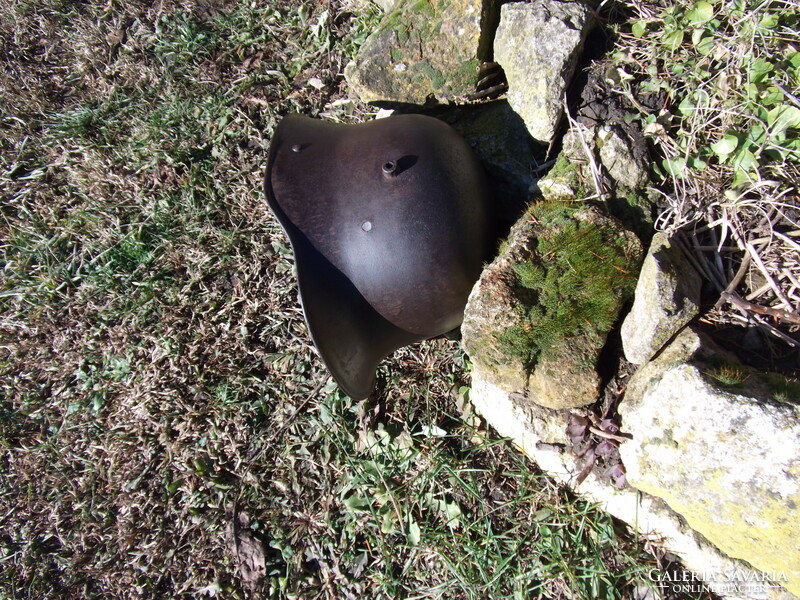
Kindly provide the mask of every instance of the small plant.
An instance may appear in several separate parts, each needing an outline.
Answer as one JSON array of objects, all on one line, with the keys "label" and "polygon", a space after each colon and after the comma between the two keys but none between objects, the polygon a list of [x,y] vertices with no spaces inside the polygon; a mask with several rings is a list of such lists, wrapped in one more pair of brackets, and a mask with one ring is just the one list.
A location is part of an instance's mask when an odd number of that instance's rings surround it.
[{"label": "small plant", "polygon": [[750,375],[746,369],[740,366],[726,364],[717,367],[708,372],[708,375],[725,387],[741,387],[749,379]]},{"label": "small plant", "polygon": [[[645,129],[657,143],[665,144],[666,154],[662,165],[667,176],[693,177],[710,165],[720,166],[732,176],[730,183],[732,189],[757,181],[790,163],[800,166],[800,138],[796,134],[800,124],[800,107],[794,94],[800,80],[800,45],[795,33],[800,14],[797,3],[762,3],[739,0],[732,2],[698,0],[694,3],[680,2],[669,6],[660,14],[636,20],[631,25],[631,34],[639,41],[638,50],[649,54],[643,71],[635,76],[640,79],[639,93],[664,93],[672,108],[670,114],[642,114]],[[626,71],[622,68],[622,92],[631,94],[630,83],[635,77]],[[663,137],[664,125],[671,126],[673,135]]]},{"label": "small plant", "polygon": [[575,413],[570,413],[567,424],[566,431],[570,441],[570,450],[580,461],[581,468],[576,478],[576,486],[581,484],[600,460],[603,467],[603,476],[609,478],[616,488],[621,489],[627,485],[626,470],[620,459],[618,449],[620,443],[626,439],[620,435],[619,425],[608,417],[601,419],[592,413],[586,416]]},{"label": "small plant", "polygon": [[[798,230],[798,182],[800,178],[800,49],[800,2],[794,0],[758,2],[754,0],[682,0],[670,4],[630,3],[634,18],[619,29],[619,43],[612,55],[611,82],[628,103],[660,159],[653,166],[661,177],[664,204],[656,225],[671,234],[686,233],[698,253],[701,268],[722,297],[717,308],[727,304],[731,307],[713,318],[724,324],[732,322],[759,329],[797,348],[798,276],[797,243],[786,234]],[[638,98],[654,99],[659,111],[646,110]],[[777,322],[762,317],[767,314],[777,318]]]},{"label": "small plant", "polygon": [[795,379],[791,379],[779,374],[769,372],[762,375],[777,402],[800,402],[800,382]]}]

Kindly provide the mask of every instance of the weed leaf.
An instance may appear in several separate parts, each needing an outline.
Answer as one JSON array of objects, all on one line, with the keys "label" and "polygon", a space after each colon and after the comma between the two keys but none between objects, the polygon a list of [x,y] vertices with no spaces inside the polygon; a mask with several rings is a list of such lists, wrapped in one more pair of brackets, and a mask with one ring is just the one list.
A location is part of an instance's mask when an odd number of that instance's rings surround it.
[{"label": "weed leaf", "polygon": [[722,139],[710,146],[712,151],[723,160],[733,153],[737,148],[739,144],[739,136],[729,133],[724,135]]},{"label": "weed leaf", "polygon": [[686,14],[686,16],[690,23],[695,26],[701,25],[711,20],[714,15],[713,6],[708,2],[702,0],[694,4],[693,8]]}]

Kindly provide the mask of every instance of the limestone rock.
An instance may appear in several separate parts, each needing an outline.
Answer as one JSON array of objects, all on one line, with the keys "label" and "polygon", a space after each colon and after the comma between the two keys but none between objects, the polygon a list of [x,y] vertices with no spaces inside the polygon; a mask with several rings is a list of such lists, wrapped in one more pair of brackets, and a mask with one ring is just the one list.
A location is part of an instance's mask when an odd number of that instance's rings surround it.
[{"label": "limestone rock", "polygon": [[562,138],[562,153],[567,161],[580,166],[587,166],[591,160],[598,160],[597,151],[597,138],[598,126],[593,124],[589,125],[575,122]]},{"label": "limestone rock", "polygon": [[601,379],[597,371],[596,365],[599,354],[605,341],[605,336],[589,335],[566,339],[555,345],[551,351],[540,359],[528,377],[528,394],[537,403],[550,409],[563,409],[587,405],[595,401],[600,389]]},{"label": "limestone rock", "polygon": [[699,312],[700,295],[702,279],[677,246],[673,245],[664,233],[659,232],[654,236],[640,274],[635,293],[634,304],[622,327],[622,339],[625,358],[635,364],[643,364],[659,351],[663,346]]},{"label": "limestone rock", "polygon": [[520,320],[518,306],[519,300],[516,295],[514,265],[522,263],[529,258],[534,240],[534,232],[518,225],[511,230],[505,250],[484,270],[469,296],[461,329],[462,343],[466,351],[472,358],[475,372],[502,389],[511,392],[524,391],[527,386],[528,373],[523,358],[508,352],[499,339],[500,334],[518,325]]},{"label": "limestone rock", "polygon": [[[565,450],[569,441],[566,430],[568,411],[555,411],[538,406],[521,394],[507,392],[483,378],[479,373],[473,373],[470,397],[475,409],[500,435],[510,438],[518,448],[546,473],[590,502],[595,503],[639,532],[640,540],[649,540],[679,556],[683,562],[708,589],[724,598],[756,600],[798,600],[795,596],[776,588],[770,588],[765,585],[748,585],[747,582],[759,582],[764,577],[745,563],[728,557],[686,525],[685,521],[662,500],[628,487],[617,490],[608,478],[591,471],[583,482],[576,486],[576,474],[582,470],[578,457]],[[667,581],[665,592],[671,591]]]},{"label": "limestone rock", "polygon": [[459,99],[475,91],[478,64],[486,52],[487,36],[482,35],[481,26],[489,17],[495,3],[478,0],[401,0],[392,11],[386,14],[376,30],[361,47],[355,60],[346,66],[345,76],[349,84],[364,102],[382,102],[425,104],[431,97],[442,103]]},{"label": "limestone rock", "polygon": [[546,143],[550,142],[554,136],[563,112],[564,95],[573,75],[586,37],[591,27],[590,10],[580,1],[535,0],[529,3],[525,2],[504,4],[501,8],[501,16],[494,43],[494,58],[505,70],[509,85],[508,98],[511,105],[524,120],[533,138]]},{"label": "limestone rock", "polygon": [[567,178],[557,177],[547,177],[539,180],[537,184],[539,192],[544,199],[548,201],[565,202],[573,201],[577,199],[576,189],[572,186]]},{"label": "limestone rock", "polygon": [[386,13],[390,12],[395,9],[398,3],[398,0],[371,0]]},{"label": "limestone rock", "polygon": [[568,202],[582,199],[589,195],[584,186],[584,178],[590,175],[583,176],[583,164],[569,158],[566,152],[562,151],[557,158],[555,163],[545,176],[538,181],[538,187],[542,197],[549,201]]},{"label": "limestone rock", "polygon": [[632,143],[622,131],[616,128],[605,125],[600,127],[597,136],[597,143],[600,161],[616,184],[624,190],[639,190],[648,182],[648,165],[644,163],[640,155],[633,152]]},{"label": "limestone rock", "polygon": [[511,230],[506,248],[482,274],[469,298],[462,327],[463,345],[472,359],[476,373],[504,390],[523,394],[536,404],[553,409],[570,408],[589,404],[597,398],[600,381],[596,368],[597,360],[620,310],[631,294],[642,252],[638,239],[615,220],[593,206],[581,207],[546,203],[534,206]]},{"label": "limestone rock", "polygon": [[[744,560],[778,579],[778,583],[794,594],[800,593],[800,396],[792,386],[776,384],[729,362],[699,335],[687,328],[657,358],[640,369],[631,380],[624,400],[619,407],[624,429],[634,436],[619,448],[631,486],[663,499],[695,529],[729,556]],[[731,374],[739,373],[739,385],[724,387],[714,378],[731,383]]]}]

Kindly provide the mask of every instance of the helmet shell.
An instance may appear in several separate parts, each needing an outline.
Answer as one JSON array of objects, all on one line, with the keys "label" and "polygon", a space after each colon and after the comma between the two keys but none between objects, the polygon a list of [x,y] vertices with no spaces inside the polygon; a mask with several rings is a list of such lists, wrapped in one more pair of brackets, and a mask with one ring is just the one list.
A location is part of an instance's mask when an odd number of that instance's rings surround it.
[{"label": "helmet shell", "polygon": [[311,335],[325,363],[345,393],[355,398],[367,397],[374,384],[374,372],[379,362],[399,347],[451,331],[460,325],[469,292],[480,274],[488,249],[487,189],[481,165],[469,145],[451,127],[435,118],[419,115],[400,115],[358,124],[337,124],[292,114],[281,121],[272,140],[265,179],[266,199],[288,236],[295,253],[301,302]]}]

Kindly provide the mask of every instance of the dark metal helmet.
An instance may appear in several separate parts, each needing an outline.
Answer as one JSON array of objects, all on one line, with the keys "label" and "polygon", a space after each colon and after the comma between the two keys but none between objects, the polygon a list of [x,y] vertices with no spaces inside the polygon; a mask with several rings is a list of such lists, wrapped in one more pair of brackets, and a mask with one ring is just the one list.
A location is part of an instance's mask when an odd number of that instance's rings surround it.
[{"label": "dark metal helmet", "polygon": [[487,190],[481,166],[469,145],[450,126],[435,118],[418,115],[400,115],[358,124],[343,125],[290,114],[279,123],[271,144],[265,179],[265,192],[269,205],[288,236],[294,250],[301,302],[310,334],[324,362],[344,392],[354,398],[366,398],[374,387],[375,371],[381,360],[402,346],[446,333],[460,326],[467,297],[479,275],[488,249]]}]

